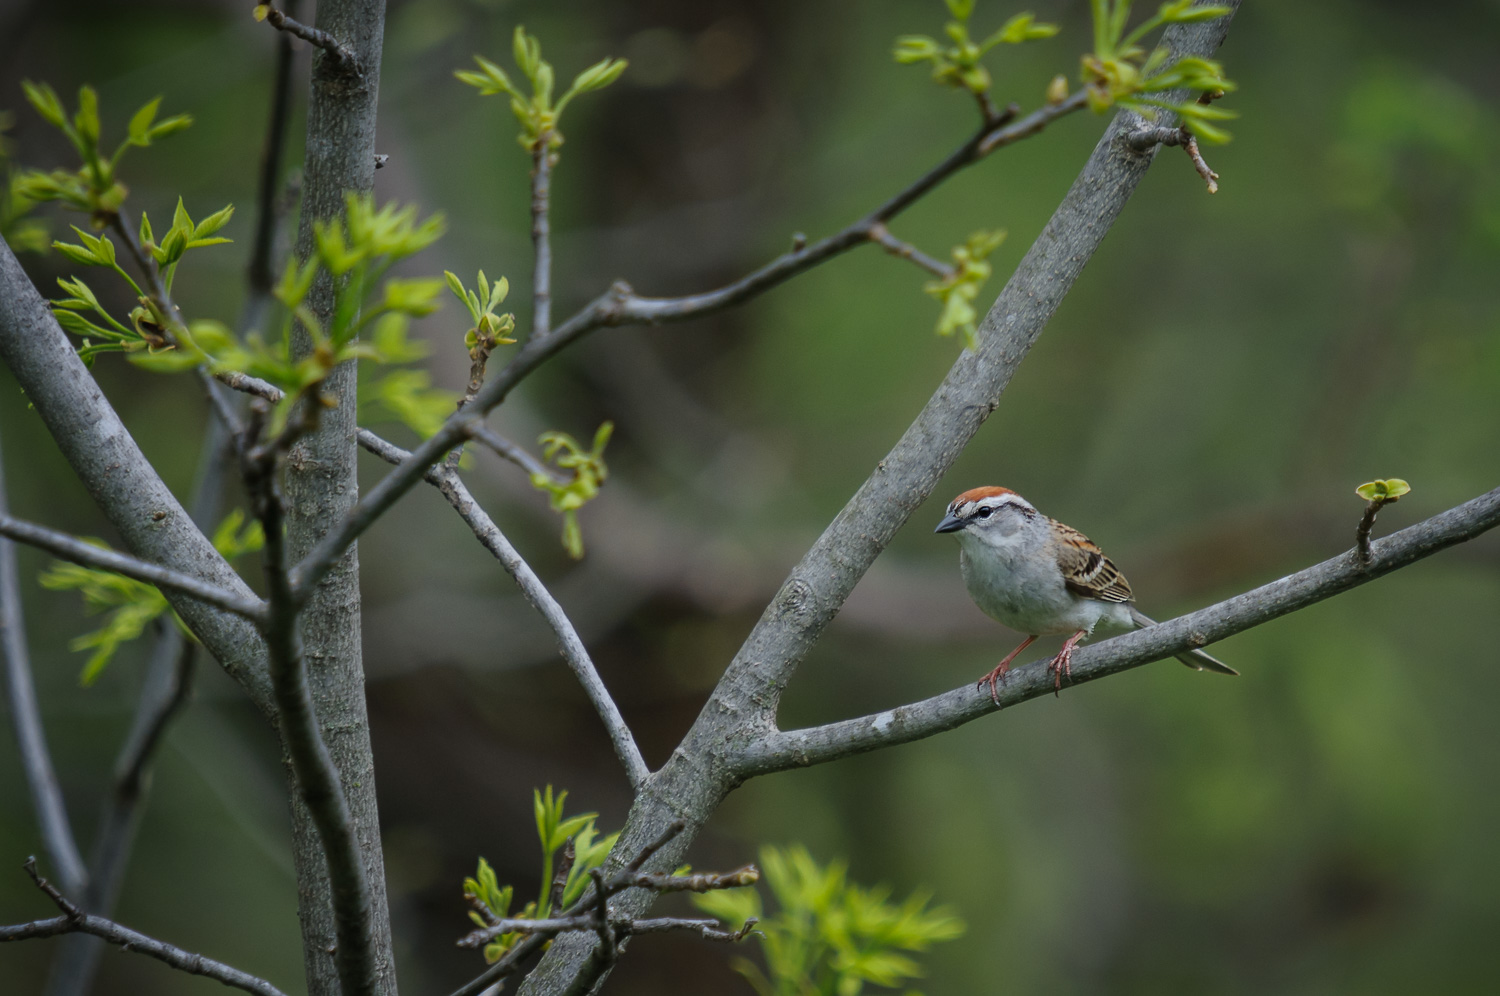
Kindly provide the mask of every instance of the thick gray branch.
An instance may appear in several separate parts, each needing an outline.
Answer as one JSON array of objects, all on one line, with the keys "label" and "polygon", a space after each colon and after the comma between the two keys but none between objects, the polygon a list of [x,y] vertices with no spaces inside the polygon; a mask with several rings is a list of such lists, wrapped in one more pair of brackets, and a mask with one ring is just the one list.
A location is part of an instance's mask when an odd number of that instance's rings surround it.
[{"label": "thick gray branch", "polygon": [[[331,848],[325,863],[318,823],[300,802],[293,805],[293,853],[299,887],[299,904],[309,996],[355,996],[369,981],[340,975],[362,971],[363,957],[348,949],[354,944],[370,948],[375,961],[374,994],[392,996],[397,992],[362,662],[359,565],[356,547],[345,543],[330,560],[320,583],[299,591],[302,653],[318,726],[341,783],[368,887],[369,935],[356,939],[345,932],[362,914],[348,882],[330,881],[329,869],[342,860]],[[312,256],[314,224],[343,216],[347,192],[370,193],[374,184],[376,115],[385,12],[385,0],[319,0],[314,25],[351,54],[360,74],[347,72],[348,61],[322,48],[314,52],[307,110],[303,193],[296,246],[300,260]],[[317,431],[303,439],[288,458],[285,482],[288,563],[301,560],[355,504],[359,495],[355,420],[358,406],[355,362],[336,367],[321,387],[339,405],[322,413]],[[325,275],[316,282],[306,302],[325,328],[330,327],[334,288]],[[299,359],[313,350],[309,335],[299,324],[293,330],[292,350]]]},{"label": "thick gray branch", "polygon": [[[4,659],[8,699],[22,763],[41,835],[57,874],[66,890],[80,892],[87,886],[88,874],[78,848],[46,739],[34,685],[26,637],[14,548],[9,539],[0,538],[0,654]],[[2,465],[0,461],[0,519],[10,518]]]},{"label": "thick gray branch", "polygon": [[[0,243],[0,357],[10,368],[81,482],[135,557],[224,590],[249,603],[255,595],[213,547],[152,468],[88,372],[7,245]],[[240,616],[170,590],[167,598],[188,626],[265,714],[272,715],[271,694],[263,643],[253,624]]]},{"label": "thick gray branch", "polygon": [[[1500,488],[1372,544],[1372,561],[1365,567],[1355,550],[1206,608],[1148,628],[1080,648],[1072,659],[1073,683],[1094,680],[1217,641],[1295,611],[1406,566],[1450,546],[1469,540],[1500,524]],[[969,684],[941,695],[877,714],[803,730],[775,732],[747,746],[731,763],[744,778],[823,762],[924,738],[956,727],[996,710],[987,693]],[[1011,671],[1000,686],[1000,706],[1010,705],[1054,691],[1053,679],[1042,661]]]}]

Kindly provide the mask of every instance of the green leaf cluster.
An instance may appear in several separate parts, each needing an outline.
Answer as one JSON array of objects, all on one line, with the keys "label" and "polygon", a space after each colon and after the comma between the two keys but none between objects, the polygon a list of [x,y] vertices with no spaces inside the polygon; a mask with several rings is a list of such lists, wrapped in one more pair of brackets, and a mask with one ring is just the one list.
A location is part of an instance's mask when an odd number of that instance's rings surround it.
[{"label": "green leaf cluster", "polygon": [[911,64],[927,61],[933,64],[933,81],[979,95],[987,94],[992,84],[992,77],[981,61],[985,54],[999,44],[1016,44],[1053,37],[1058,31],[1058,25],[1038,22],[1030,12],[1014,15],[1000,28],[978,42],[970,36],[968,23],[975,6],[975,0],[945,0],[953,19],[944,26],[950,43],[946,45],[936,39],[923,35],[903,36],[897,39],[893,54],[898,63]]},{"label": "green leaf cluster", "polygon": [[602,454],[613,432],[613,422],[606,421],[596,430],[591,449],[585,451],[573,436],[560,432],[546,432],[539,437],[545,459],[553,461],[558,468],[571,472],[570,478],[561,482],[546,474],[535,473],[530,477],[533,486],[548,493],[551,507],[563,515],[564,523],[562,538],[563,546],[574,559],[580,559],[584,553],[581,530],[577,518],[577,510],[596,496],[608,473]]},{"label": "green leaf cluster", "polygon": [[931,896],[918,891],[901,903],[892,902],[889,887],[863,888],[848,881],[846,864],[837,860],[821,867],[801,845],[784,849],[768,847],[761,849],[761,869],[779,907],[774,915],[766,915],[757,890],[714,891],[692,897],[700,909],[734,926],[755,917],[766,965],[765,973],[746,959],[735,959],[734,969],[747,978],[760,996],[858,996],[867,985],[893,988],[921,975],[920,965],[907,953],[925,951],[935,942],[955,939],[967,927],[951,908],[930,906]]},{"label": "green leaf cluster", "polygon": [[0,110],[0,160],[6,160],[4,171],[0,176],[0,235],[15,252],[27,251],[44,253],[50,241],[45,223],[36,219],[26,217],[37,203],[16,186],[20,175],[9,165],[10,149],[4,135],[14,123],[13,115]]},{"label": "green leaf cluster", "polygon": [[[1149,52],[1138,43],[1150,32],[1164,25],[1212,20],[1231,12],[1227,7],[1214,5],[1193,7],[1194,0],[1170,0],[1161,4],[1156,13],[1126,34],[1131,8],[1131,0],[1090,0],[1093,19],[1094,51],[1082,57],[1082,77],[1090,108],[1099,113],[1119,103],[1154,121],[1160,108],[1176,113],[1184,125],[1202,141],[1221,144],[1230,140],[1230,133],[1218,125],[1239,116],[1234,112],[1213,106],[1207,101],[1236,88],[1225,76],[1220,62],[1196,57],[1185,57],[1169,62],[1170,52],[1160,45]],[[1152,95],[1184,88],[1194,94],[1193,99],[1176,102]]]},{"label": "green leaf cluster", "polygon": [[[71,640],[70,647],[77,651],[94,650],[81,672],[80,683],[86,687],[92,685],[103,672],[121,646],[141,636],[147,626],[171,608],[166,597],[153,585],[106,571],[86,567],[66,561],[55,561],[38,577],[42,587],[52,590],[75,590],[80,592],[89,613],[108,612],[102,627]],[[260,522],[245,523],[244,511],[236,509],[223,520],[212,538],[215,547],[226,559],[233,560],[247,553],[258,551],[264,545]],[[171,619],[189,639],[192,634],[173,611]],[[87,542],[107,549],[107,543],[90,537]]]},{"label": "green leaf cluster", "polygon": [[1376,480],[1363,484],[1355,490],[1358,495],[1367,501],[1381,504],[1394,503],[1412,490],[1406,480],[1392,478]]},{"label": "green leaf cluster", "polygon": [[[483,902],[493,916],[538,919],[549,916],[553,873],[558,852],[572,839],[576,856],[566,879],[562,895],[562,907],[570,906],[587,888],[590,870],[600,867],[618,839],[619,833],[600,836],[595,825],[598,813],[584,813],[568,817],[563,814],[568,791],[555,793],[549,784],[544,790],[534,790],[534,814],[543,857],[539,896],[513,915],[509,911],[514,892],[512,885],[499,886],[494,871],[482,856],[479,860],[476,876],[464,879],[463,889],[465,898]],[[497,938],[484,948],[485,959],[492,964],[523,937],[520,933],[508,933]],[[482,928],[490,923],[479,911],[471,911],[470,918]]]},{"label": "green leaf cluster", "polygon": [[513,344],[516,340],[509,335],[515,329],[515,318],[513,312],[497,315],[495,309],[508,297],[509,281],[503,276],[491,285],[483,270],[477,273],[477,291],[466,288],[458,277],[450,271],[443,271],[449,290],[466,307],[474,324],[466,333],[464,341],[472,360],[479,361],[481,352],[485,359],[497,344]]},{"label": "green leaf cluster", "polygon": [[627,66],[626,60],[606,58],[579,73],[565,93],[554,101],[555,74],[551,64],[542,59],[540,41],[518,24],[513,34],[513,57],[518,68],[530,85],[531,94],[524,93],[500,66],[478,55],[474,57],[479,70],[457,70],[454,75],[461,81],[477,88],[481,95],[505,94],[510,97],[511,108],[522,129],[517,141],[528,151],[535,152],[544,140],[550,150],[560,147],[564,140],[559,126],[563,110],[577,96],[604,88],[618,79]]},{"label": "green leaf cluster", "polygon": [[961,332],[969,349],[977,348],[976,326],[978,314],[973,302],[993,272],[988,258],[1004,241],[1006,234],[1003,230],[988,231],[982,230],[972,234],[966,242],[952,250],[953,270],[948,277],[926,283],[923,289],[942,303],[936,330],[939,335],[948,336]]},{"label": "green leaf cluster", "polygon": [[86,85],[79,89],[77,111],[70,117],[56,92],[48,84],[23,81],[22,87],[27,99],[42,118],[60,130],[77,151],[82,165],[74,172],[58,169],[48,173],[32,170],[24,171],[13,180],[12,191],[32,202],[60,201],[71,207],[89,213],[95,228],[102,228],[116,216],[127,194],[127,189],[117,178],[117,168],[125,152],[132,147],[148,147],[155,140],[184,129],[192,124],[192,116],[183,114],[156,121],[161,97],[157,97],[140,108],[130,119],[125,140],[107,157],[100,148],[101,130],[97,91]]}]

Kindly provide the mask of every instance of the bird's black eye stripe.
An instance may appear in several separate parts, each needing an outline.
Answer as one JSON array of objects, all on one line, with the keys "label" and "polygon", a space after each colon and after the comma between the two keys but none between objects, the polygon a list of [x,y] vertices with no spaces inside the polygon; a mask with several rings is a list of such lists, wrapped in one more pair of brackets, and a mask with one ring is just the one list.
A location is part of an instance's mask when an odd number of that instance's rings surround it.
[{"label": "bird's black eye stripe", "polygon": [[992,506],[984,506],[977,510],[976,515],[981,518],[988,518],[994,510]]}]

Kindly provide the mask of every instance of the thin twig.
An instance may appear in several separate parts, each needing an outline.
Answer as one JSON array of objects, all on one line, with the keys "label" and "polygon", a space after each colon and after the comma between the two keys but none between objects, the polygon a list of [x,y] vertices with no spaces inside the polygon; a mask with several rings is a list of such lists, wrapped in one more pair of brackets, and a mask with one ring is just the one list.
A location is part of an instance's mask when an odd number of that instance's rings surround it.
[{"label": "thin twig", "polygon": [[[60,879],[70,891],[82,891],[88,884],[88,873],[74,836],[48,745],[34,685],[26,637],[14,547],[9,539],[0,538],[0,656],[4,657],[8,698],[22,764],[43,842]],[[0,462],[0,518],[8,518],[9,512],[2,462]]]},{"label": "thin twig", "polygon": [[441,429],[414,450],[410,458],[370,489],[340,523],[333,527],[294,570],[294,586],[299,598],[306,598],[339,559],[345,549],[426,475],[426,469],[444,458],[448,451],[469,438],[478,420],[503,401],[510,391],[539,365],[579,337],[597,328],[685,320],[725,308],[768,290],[795,275],[869,240],[870,227],[885,223],[957,171],[1001,147],[1042,131],[1050,122],[1087,106],[1082,91],[1057,104],[1049,105],[1003,127],[983,129],[927,173],[859,221],[813,245],[799,246],[736,282],[713,291],[679,298],[657,299],[638,297],[626,283],[619,282],[546,336],[531,339],[476,396],[472,404],[449,418]]},{"label": "thin twig", "polygon": [[254,622],[262,621],[267,606],[258,599],[245,598],[197,578],[82,541],[66,534],[0,513],[0,535],[46,550],[58,557],[83,566],[103,569],[181,593]]},{"label": "thin twig", "polygon": [[335,958],[344,996],[365,996],[376,991],[378,973],[373,926],[374,908],[351,813],[338,770],[322,737],[308,681],[298,624],[299,606],[293,596],[287,575],[284,507],[276,477],[282,459],[299,436],[314,427],[318,405],[310,398],[271,443],[250,444],[263,431],[270,407],[263,401],[253,403],[246,441],[241,445],[243,478],[265,538],[262,554],[269,604],[264,633],[283,744],[290,760],[298,791],[318,833],[328,868],[337,948]]},{"label": "thin twig", "polygon": [[258,15],[263,11],[263,19],[279,30],[295,36],[325,51],[340,71],[358,76],[363,72],[354,53],[330,33],[321,29],[301,23],[268,3],[264,3],[255,8]]},{"label": "thin twig", "polygon": [[482,423],[472,428],[471,437],[504,459],[514,464],[533,476],[540,476],[560,484],[564,482],[554,469],[516,443],[500,435]]},{"label": "thin twig", "polygon": [[10,926],[0,926],[0,941],[14,941],[80,932],[98,936],[124,950],[147,955],[183,972],[213,979],[223,984],[260,996],[286,996],[270,983],[220,962],[179,948],[130,929],[103,917],[87,914],[36,872],[34,857],[23,865],[36,884],[63,912],[62,916]]},{"label": "thin twig", "polygon": [[906,259],[942,279],[951,279],[954,274],[953,268],[923,253],[914,246],[894,236],[884,224],[878,223],[869,229],[868,238],[882,246],[889,254]]},{"label": "thin twig", "polygon": [[[1335,595],[1500,526],[1500,492],[1499,488],[1372,544],[1371,564],[1363,566],[1344,554],[1274,582],[1181,617],[1079,649],[1071,661],[1074,684],[1093,680],[1212,643]],[[751,744],[728,763],[743,778],[840,759],[855,754],[921,739],[956,727],[994,711],[1054,691],[1053,680],[1042,661],[1010,671],[996,704],[969,684],[938,696],[872,715],[800,730],[775,732]]]},{"label": "thin twig", "polygon": [[531,197],[532,237],[534,248],[533,315],[531,339],[541,338],[549,333],[551,325],[551,255],[549,209],[550,187],[550,171],[552,166],[551,131],[544,131],[539,137],[533,151],[533,168],[531,176]]},{"label": "thin twig", "polygon": [[[241,325],[245,330],[259,328],[272,297],[276,268],[274,264],[276,236],[280,214],[278,207],[283,162],[292,111],[292,74],[294,55],[290,34],[284,32],[277,35],[276,54],[270,109],[258,180],[254,235],[247,272],[248,294]],[[285,13],[289,17],[297,14],[297,0],[288,0]]]},{"label": "thin twig", "polygon": [[1158,144],[1183,147],[1194,167],[1204,181],[1210,194],[1217,193],[1219,175],[1210,168],[1202,156],[1196,137],[1185,127],[1149,126],[1137,129],[1126,137],[1127,145],[1139,152],[1143,152]]},{"label": "thin twig", "polygon": [[[478,538],[513,578],[526,598],[553,630],[558,639],[559,651],[579,681],[604,724],[632,787],[638,790],[651,774],[629,728],[599,676],[586,648],[565,612],[533,570],[474,499],[459,476],[448,468],[430,468],[423,474],[427,481],[436,486]],[[357,437],[359,444],[370,452],[392,464],[403,465],[410,457],[410,453],[361,428]]]}]

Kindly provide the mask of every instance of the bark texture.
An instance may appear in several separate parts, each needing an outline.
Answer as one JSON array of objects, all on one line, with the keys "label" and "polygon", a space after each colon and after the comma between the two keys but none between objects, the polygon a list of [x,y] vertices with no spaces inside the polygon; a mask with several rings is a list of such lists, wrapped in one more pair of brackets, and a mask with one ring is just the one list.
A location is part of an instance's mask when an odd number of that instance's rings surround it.
[{"label": "bark texture", "polygon": [[[396,988],[360,644],[360,600],[357,547],[351,546],[313,593],[301,616],[303,653],[322,736],[339,773],[368,879],[378,954],[378,993],[395,994]],[[350,72],[321,48],[315,51],[308,109],[303,197],[296,252],[304,259],[312,252],[312,224],[342,215],[346,191],[367,192],[373,188],[375,126],[384,14],[383,0],[324,0],[317,5],[316,27],[335,37],[358,60],[357,72]],[[288,556],[295,563],[357,502],[356,447],[357,386],[354,363],[335,369],[324,388],[339,404],[323,412],[318,430],[298,444],[289,457],[285,482]],[[333,950],[335,929],[326,859],[311,816],[299,801],[293,801],[293,841],[309,996],[337,996],[339,988]],[[332,286],[320,280],[308,302],[326,328],[332,302]],[[311,351],[309,336],[298,327],[292,347],[299,357]]]}]

